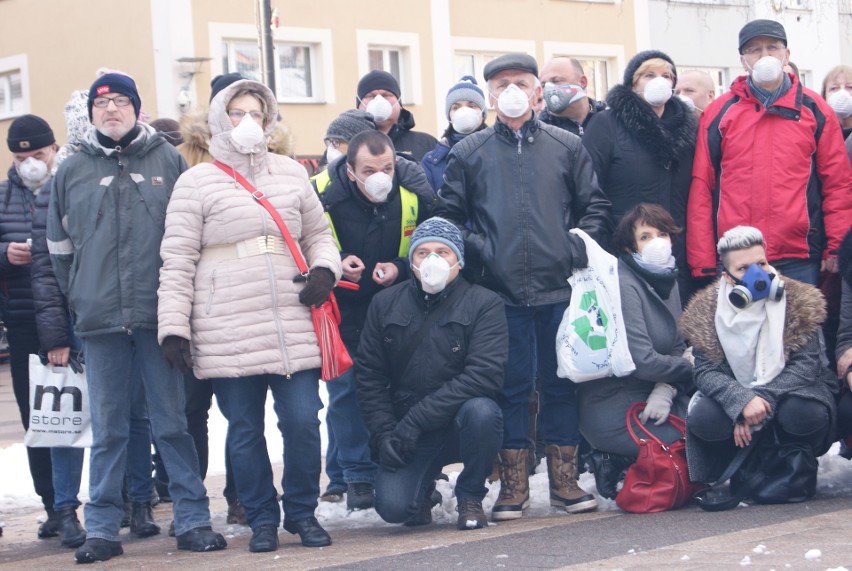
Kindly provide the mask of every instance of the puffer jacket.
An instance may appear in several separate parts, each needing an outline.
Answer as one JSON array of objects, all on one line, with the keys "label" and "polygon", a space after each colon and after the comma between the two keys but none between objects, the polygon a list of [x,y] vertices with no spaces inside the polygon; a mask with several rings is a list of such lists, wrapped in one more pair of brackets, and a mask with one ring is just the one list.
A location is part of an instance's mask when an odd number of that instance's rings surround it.
[{"label": "puffer jacket", "polygon": [[46,240],[46,230],[49,201],[49,193],[45,191],[36,194],[32,218],[32,272],[32,293],[35,310],[35,321],[42,350],[47,351],[61,347],[70,347],[72,342],[70,335],[69,315],[67,301],[60,289],[52,268]]},{"label": "puffer jacket", "polygon": [[[436,199],[419,165],[411,159],[398,155],[394,172],[393,187],[386,201],[378,204],[368,201],[346,174],[347,166],[344,158],[332,162],[327,172],[329,183],[320,194],[320,199],[327,214],[331,218],[341,249],[341,260],[351,254],[360,258],[365,266],[357,291],[339,288],[336,294],[341,313],[340,331],[344,342],[356,346],[367,315],[367,309],[373,296],[385,288],[372,280],[372,270],[378,262],[394,262],[399,273],[396,283],[400,283],[409,278],[409,266],[407,254],[401,258],[399,249],[402,226],[402,207],[399,187],[401,186],[418,197],[417,224],[429,218]],[[413,227],[404,229],[410,237]],[[315,186],[321,178],[315,177]]]},{"label": "puffer jacket", "polygon": [[480,264],[482,268],[478,283],[501,294],[507,304],[518,306],[538,306],[568,301],[571,291],[566,280],[572,274],[573,254],[567,232],[572,228],[581,228],[597,241],[605,243],[610,234],[610,204],[600,189],[590,156],[577,136],[532,118],[523,125],[523,137],[519,140],[511,129],[498,120],[494,126],[468,136],[452,148],[435,214],[464,227],[466,263]]},{"label": "puffer jacket", "polygon": [[64,161],[53,178],[47,224],[47,242],[55,275],[75,317],[75,329],[79,337],[144,329],[156,329],[158,273],[161,263],[159,248],[163,233],[166,208],[175,182],[187,165],[179,154],[158,132],[138,122],[139,134],[126,148],[107,149],[98,143],[94,129],[89,131],[78,152]]},{"label": "puffer jacket", "polygon": [[415,121],[413,116],[410,111],[402,108],[397,123],[392,125],[391,128],[387,134],[393,142],[395,151],[410,156],[418,162],[422,160],[426,153],[433,149],[437,143],[437,139],[431,135],[423,132],[414,131]]},{"label": "puffer jacket", "polygon": [[373,448],[406,415],[421,432],[437,430],[449,424],[461,405],[475,397],[497,398],[503,386],[504,367],[508,353],[508,330],[503,303],[495,293],[474,285],[468,288],[423,336],[411,354],[408,349],[427,315],[445,301],[455,288],[469,286],[459,275],[446,289],[434,296],[425,295],[414,278],[378,293],[371,304],[359,347],[356,365],[357,391],[362,414],[369,430]]},{"label": "puffer jacket", "polygon": [[539,117],[542,122],[568,131],[578,136],[583,137],[587,126],[591,120],[597,113],[606,109],[608,105],[603,101],[596,101],[588,96],[589,112],[581,125],[569,117],[561,117],[550,114],[546,108],[542,112]]},{"label": "puffer jacket", "polygon": [[[159,292],[159,341],[171,335],[191,340],[195,375],[199,378],[234,378],[262,374],[286,375],[322,365],[309,308],[299,303],[298,295],[306,284],[294,280],[300,273],[271,216],[233,178],[212,164],[199,164],[187,171],[177,182],[166,216],[166,229],[160,250],[163,260]],[[242,173],[257,189],[263,192],[282,217],[310,268],[325,267],[340,278],[340,258],[320,203],[308,179],[305,169],[293,160],[263,150],[252,155],[238,153],[229,136],[232,126],[225,109],[233,94],[246,83],[261,85],[244,79],[223,89],[211,102],[209,117],[211,137],[210,152],[214,158]],[[242,257],[211,257],[217,246],[233,244],[273,235],[283,247],[281,252]],[[274,96],[268,91],[267,108],[278,108]]]},{"label": "puffer jacket", "polygon": [[[770,383],[746,388],[740,384],[727,361],[715,328],[719,281],[700,291],[690,301],[680,319],[681,330],[693,347],[695,359],[694,382],[705,398],[712,398],[724,409],[733,424],[741,420],[741,413],[746,404],[756,396],[764,398],[775,411],[780,400],[789,395],[819,402],[828,409],[832,427],[836,418],[835,396],[839,387],[835,375],[823,365],[819,337],[820,327],[826,316],[825,301],[821,293],[815,287],[787,278],[786,283],[786,310],[783,339],[786,366]],[[713,481],[725,468],[713,447],[687,435],[687,449],[690,479],[696,482]],[[816,455],[822,455],[831,445],[828,441],[822,450],[815,450]]]},{"label": "puffer jacket", "polygon": [[819,259],[835,255],[852,219],[852,169],[844,150],[839,121],[833,111],[819,95],[801,85],[795,75],[788,74],[792,81],[791,88],[767,109],[751,92],[745,76],[737,77],[729,91],[712,102],[703,113],[700,120],[688,205],[689,230],[686,235],[689,266],[696,277],[716,274],[716,244],[719,236],[736,225],[756,226],[766,238],[767,260],[796,259]]},{"label": "puffer jacket", "polygon": [[9,262],[7,254],[9,243],[14,242],[24,243],[31,238],[33,205],[35,200],[33,192],[25,186],[13,164],[8,171],[8,180],[0,182],[0,304],[2,304],[2,320],[6,326],[13,329],[17,326],[32,324],[34,317],[33,297],[31,286],[31,264],[21,265],[14,265]]}]

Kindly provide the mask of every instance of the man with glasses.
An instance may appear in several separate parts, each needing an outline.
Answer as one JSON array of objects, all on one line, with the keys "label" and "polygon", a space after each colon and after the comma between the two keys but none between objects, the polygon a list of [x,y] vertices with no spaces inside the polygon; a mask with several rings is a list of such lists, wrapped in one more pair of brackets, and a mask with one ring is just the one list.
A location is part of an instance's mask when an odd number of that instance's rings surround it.
[{"label": "man with glasses", "polygon": [[768,260],[780,274],[817,286],[820,270],[838,272],[837,251],[852,218],[852,174],[837,117],[825,101],[816,93],[802,86],[796,75],[782,72],[790,57],[785,29],[780,23],[769,20],[752,20],[739,33],[740,60],[746,73],[735,80],[728,91],[709,105],[701,116],[688,204],[687,259],[694,277],[716,276],[718,266],[715,245],[723,233],[738,225],[756,226],[766,238]]},{"label": "man with glasses", "polygon": [[497,521],[521,518],[530,501],[527,459],[530,447],[528,435],[529,401],[537,375],[541,383],[541,433],[547,455],[551,504],[572,513],[594,510],[598,506],[594,497],[578,486],[577,454],[580,437],[574,384],[556,376],[555,334],[572,294],[567,279],[574,269],[588,265],[583,240],[568,231],[580,227],[596,240],[605,241],[610,233],[610,204],[599,187],[591,159],[578,136],[538,121],[530,105],[542,95],[536,60],[527,54],[506,54],[489,62],[484,70],[492,105],[496,106],[497,120],[493,126],[472,134],[452,147],[435,214],[464,227],[467,260],[478,266],[471,274],[484,286],[500,294],[506,304],[506,315],[509,327],[509,354],[500,402],[504,419],[503,443],[499,454],[501,489],[491,515]]},{"label": "man with glasses", "polygon": [[153,434],[170,476],[178,549],[209,552],[226,546],[223,536],[211,530],[208,499],[199,475],[198,458],[187,429],[184,411],[184,387],[179,371],[168,366],[157,341],[157,293],[161,261],[159,250],[164,228],[166,208],[175,182],[187,165],[176,149],[150,127],[137,121],[141,102],[134,80],[128,76],[112,72],[97,79],[88,94],[89,119],[94,126],[78,152],[63,162],[52,183],[47,230],[48,247],[56,278],[75,315],[75,330],[85,344],[93,433],[90,463],[90,500],[85,508],[87,539],[75,552],[76,562],[85,563],[106,560],[123,553],[118,533],[123,513],[122,484],[124,478],[131,404],[127,396],[137,394],[138,382],[143,384]]},{"label": "man with glasses", "polygon": [[588,85],[588,80],[578,59],[562,56],[556,56],[547,61],[541,71],[540,80],[543,86],[543,93],[545,108],[538,118],[543,122],[567,130],[575,135],[582,136],[585,128],[595,113],[606,108],[606,102],[597,101],[587,96],[586,89]]}]

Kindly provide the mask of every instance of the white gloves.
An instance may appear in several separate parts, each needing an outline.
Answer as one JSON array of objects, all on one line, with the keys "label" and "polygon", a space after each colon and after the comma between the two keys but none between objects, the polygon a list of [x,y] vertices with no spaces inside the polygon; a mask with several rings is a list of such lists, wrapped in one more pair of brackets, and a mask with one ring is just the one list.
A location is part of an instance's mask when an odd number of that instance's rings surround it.
[{"label": "white gloves", "polygon": [[670,412],[673,400],[677,393],[677,389],[670,385],[665,383],[656,383],[653,389],[646,400],[646,405],[644,410],[639,414],[639,418],[642,423],[646,424],[649,418],[655,420],[655,425],[659,426],[665,423]]}]

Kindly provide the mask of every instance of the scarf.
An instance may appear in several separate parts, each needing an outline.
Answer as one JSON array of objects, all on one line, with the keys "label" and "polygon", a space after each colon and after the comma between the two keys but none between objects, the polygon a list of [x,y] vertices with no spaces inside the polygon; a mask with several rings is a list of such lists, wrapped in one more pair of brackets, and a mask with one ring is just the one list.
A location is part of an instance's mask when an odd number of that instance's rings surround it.
[{"label": "scarf", "polygon": [[739,383],[745,388],[770,383],[785,368],[784,343],[784,327],[786,312],[786,293],[779,302],[768,302],[766,298],[753,302],[743,309],[735,308],[727,298],[732,288],[726,279],[720,281],[715,318],[715,328],[726,359]]},{"label": "scarf", "polygon": [[671,292],[674,287],[679,272],[675,266],[674,258],[670,257],[669,263],[664,266],[660,266],[646,263],[638,253],[627,254],[626,252],[618,257],[625,263],[654,290],[661,299],[666,300],[670,297]]}]

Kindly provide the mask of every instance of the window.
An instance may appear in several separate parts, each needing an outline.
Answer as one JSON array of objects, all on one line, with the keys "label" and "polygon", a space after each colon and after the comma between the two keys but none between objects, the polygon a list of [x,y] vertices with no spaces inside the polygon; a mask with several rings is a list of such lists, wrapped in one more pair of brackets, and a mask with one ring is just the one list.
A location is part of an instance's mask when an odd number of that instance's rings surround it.
[{"label": "window", "polygon": [[454,58],[454,77],[456,81],[466,75],[474,76],[485,93],[484,67],[492,60],[501,55],[501,52],[493,53],[471,52],[456,52]]},{"label": "window", "polygon": [[604,100],[609,89],[608,73],[609,69],[609,60],[602,58],[590,58],[581,56],[576,58],[579,62],[588,80],[587,91],[588,96],[593,99]]},{"label": "window", "polygon": [[401,70],[402,66],[401,63],[402,57],[400,48],[386,47],[377,47],[371,46],[368,51],[369,65],[369,70],[382,70],[387,72],[394,76],[399,83],[402,84]]},{"label": "window", "polygon": [[402,103],[407,104],[417,104],[422,102],[422,86],[419,45],[419,36],[414,33],[397,32],[357,29],[356,34],[356,40],[358,63],[358,74],[360,78],[371,70],[381,70],[386,71],[395,77],[400,85]]},{"label": "window", "polygon": [[715,88],[716,98],[728,90],[729,83],[725,69],[720,68],[689,66],[683,66],[678,68],[678,72],[681,74],[686,71],[702,71],[707,73],[713,80]]},{"label": "window", "polygon": [[[276,95],[280,103],[334,103],[334,87],[333,66],[331,61],[332,43],[330,30],[324,29],[282,27],[275,30],[273,39]],[[256,39],[256,29],[251,25],[209,23],[211,42],[211,56],[221,63],[221,70],[211,69],[214,76],[220,73],[238,72],[250,79],[261,81],[263,65],[260,49]]]},{"label": "window", "polygon": [[29,112],[29,96],[27,82],[27,75],[26,56],[13,56],[5,58],[0,58],[0,118],[8,118],[22,115]]}]

